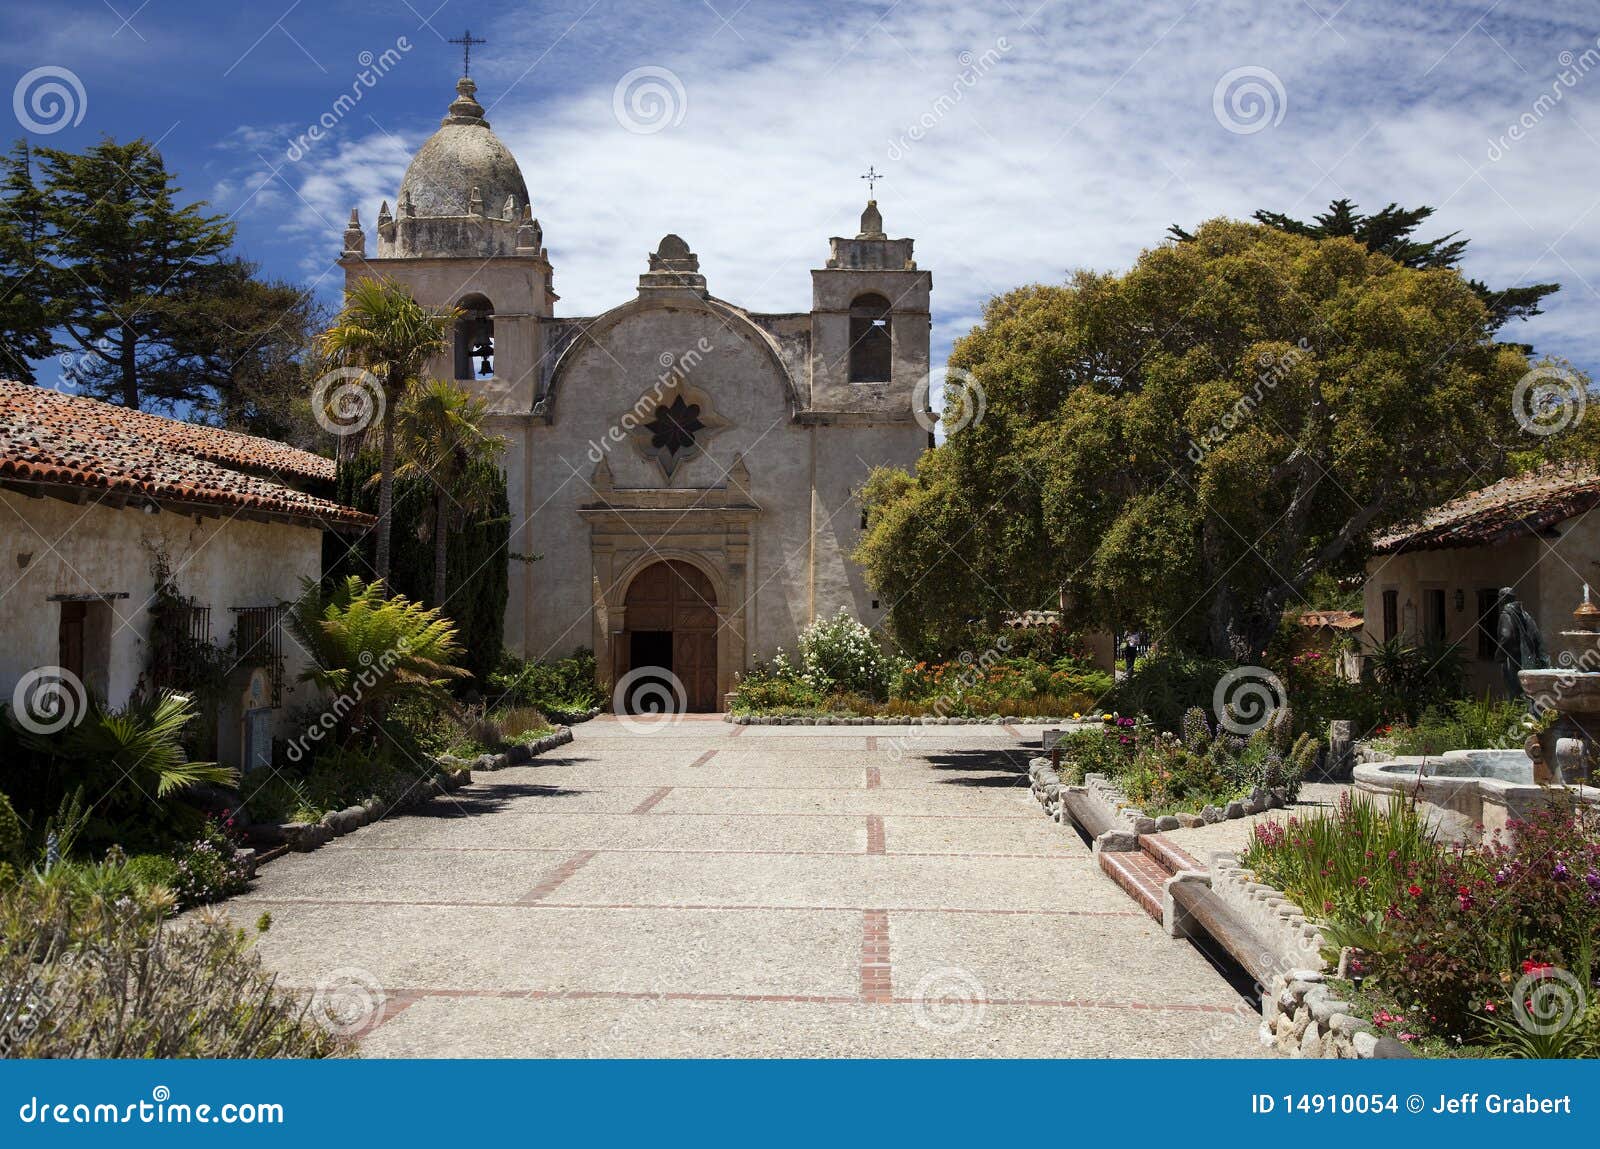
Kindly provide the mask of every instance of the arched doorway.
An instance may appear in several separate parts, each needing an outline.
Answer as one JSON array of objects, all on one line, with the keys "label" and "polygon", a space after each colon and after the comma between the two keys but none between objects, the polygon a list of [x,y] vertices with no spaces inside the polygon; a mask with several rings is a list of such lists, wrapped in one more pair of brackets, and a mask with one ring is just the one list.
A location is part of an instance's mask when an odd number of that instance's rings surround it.
[{"label": "arched doorway", "polygon": [[[701,712],[717,710],[717,633],[716,594],[709,577],[688,562],[672,560],[653,563],[634,577],[626,592],[623,635],[616,648],[617,682],[632,671],[656,666],[671,673],[682,685],[688,710]],[[622,708],[632,709],[632,697],[621,700]],[[649,675],[639,675],[634,682],[648,682]]]}]

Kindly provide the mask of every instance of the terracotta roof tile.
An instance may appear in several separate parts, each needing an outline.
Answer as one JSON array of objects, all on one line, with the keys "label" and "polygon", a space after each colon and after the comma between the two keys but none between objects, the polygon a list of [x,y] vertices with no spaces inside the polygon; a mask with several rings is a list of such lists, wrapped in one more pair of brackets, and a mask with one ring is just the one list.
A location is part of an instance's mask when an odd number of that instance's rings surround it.
[{"label": "terracotta roof tile", "polygon": [[1374,540],[1373,551],[1380,554],[1410,551],[1493,545],[1521,535],[1539,532],[1600,504],[1600,474],[1587,467],[1571,465],[1549,467],[1502,480],[1439,506],[1414,523],[1389,531]]},{"label": "terracotta roof tile", "polygon": [[124,492],[149,498],[244,508],[331,524],[368,524],[374,520],[367,514],[293,488],[287,481],[332,481],[335,462],[276,441],[188,423],[14,381],[0,380],[0,479]]},{"label": "terracotta roof tile", "polygon": [[1301,613],[1299,623],[1304,627],[1316,629],[1324,627],[1339,630],[1356,630],[1364,627],[1364,617],[1360,614],[1342,610],[1312,610]]}]

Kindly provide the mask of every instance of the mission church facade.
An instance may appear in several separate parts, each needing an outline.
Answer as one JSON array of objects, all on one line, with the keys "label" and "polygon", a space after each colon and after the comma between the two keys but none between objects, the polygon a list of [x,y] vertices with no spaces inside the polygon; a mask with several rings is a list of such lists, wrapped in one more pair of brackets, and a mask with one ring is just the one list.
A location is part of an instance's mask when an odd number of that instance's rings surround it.
[{"label": "mission church facade", "polygon": [[375,275],[405,286],[424,306],[460,308],[452,349],[429,366],[432,374],[456,380],[489,402],[494,429],[504,438],[511,530],[511,563],[505,642],[525,658],[546,658],[591,645],[606,689],[668,667],[682,684],[679,702],[695,710],[719,710],[736,672],[794,642],[808,622],[844,609],[871,626],[885,613],[849,557],[861,530],[860,488],[874,465],[912,467],[929,441],[926,416],[931,278],[912,258],[913,240],[887,238],[875,202],[869,201],[855,238],[831,238],[826,265],[813,271],[810,311],[758,314],[713,296],[693,250],[675,234],[661,239],[632,295],[598,316],[558,316],[552,265],[517,161],[491,130],[471,79],[463,77],[442,124],[412,158],[393,209],[386,201],[378,213],[375,254],[354,211],[342,242],[346,284]]}]

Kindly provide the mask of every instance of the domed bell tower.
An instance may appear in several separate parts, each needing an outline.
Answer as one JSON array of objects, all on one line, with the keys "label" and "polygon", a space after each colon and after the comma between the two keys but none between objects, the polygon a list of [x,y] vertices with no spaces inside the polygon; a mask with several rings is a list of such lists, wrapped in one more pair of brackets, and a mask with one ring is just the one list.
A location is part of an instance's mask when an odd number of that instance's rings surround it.
[{"label": "domed bell tower", "polygon": [[492,131],[470,75],[463,75],[441,124],[414,156],[399,187],[394,209],[384,200],[377,217],[377,254],[369,257],[358,212],[353,210],[343,236],[342,259],[347,286],[362,278],[381,277],[405,287],[420,303],[431,308],[455,307],[460,311],[450,349],[428,365],[432,376],[454,380],[488,402],[494,415],[525,415],[531,410],[541,353],[539,318],[551,316],[556,300],[552,271],[522,173],[513,155]]}]

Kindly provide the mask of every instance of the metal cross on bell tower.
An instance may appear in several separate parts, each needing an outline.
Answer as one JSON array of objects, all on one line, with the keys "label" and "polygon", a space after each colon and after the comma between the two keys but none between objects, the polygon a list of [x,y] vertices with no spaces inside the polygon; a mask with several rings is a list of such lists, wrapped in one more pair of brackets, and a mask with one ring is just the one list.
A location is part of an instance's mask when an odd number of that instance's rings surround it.
[{"label": "metal cross on bell tower", "polygon": [[463,76],[470,76],[470,50],[473,45],[487,43],[486,39],[474,37],[468,28],[463,36],[449,39],[449,43],[463,45]]},{"label": "metal cross on bell tower", "polygon": [[869,165],[868,171],[859,177],[869,182],[869,199],[875,200],[875,182],[883,177],[883,173],[876,172],[874,165]]}]

